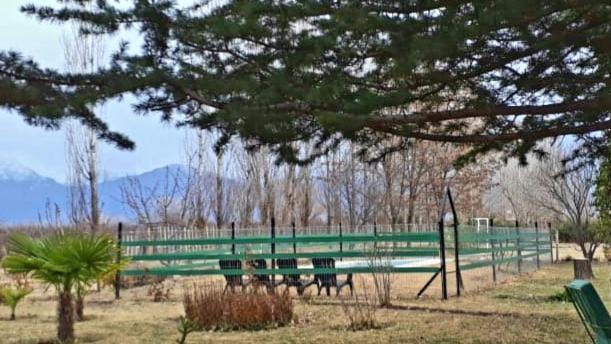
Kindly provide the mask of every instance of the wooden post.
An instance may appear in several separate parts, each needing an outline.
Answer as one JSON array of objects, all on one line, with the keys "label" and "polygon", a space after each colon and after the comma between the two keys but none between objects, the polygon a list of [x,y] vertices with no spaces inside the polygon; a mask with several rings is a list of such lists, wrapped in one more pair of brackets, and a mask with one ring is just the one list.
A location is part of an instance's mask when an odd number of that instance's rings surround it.
[{"label": "wooden post", "polygon": [[235,255],[235,223],[233,222],[231,222],[231,233],[232,245],[231,252],[232,250],[232,255]]},{"label": "wooden post", "polygon": [[553,245],[553,235],[551,222],[548,222],[548,233],[549,237],[550,253],[550,264],[554,262]]},{"label": "wooden post", "polygon": [[[275,241],[275,219],[273,216],[271,219],[271,240],[272,238],[271,247],[271,252],[273,256],[276,252]],[[271,264],[272,270],[275,270],[276,266],[276,262],[274,258],[271,259]],[[272,273],[271,276],[272,282],[272,286],[275,286],[275,273]]]},{"label": "wooden post", "polygon": [[439,245],[441,265],[440,268],[441,272],[441,276],[442,300],[448,300],[447,283],[447,274],[446,265],[445,246],[444,223],[443,218],[439,222]]},{"label": "wooden post", "polygon": [[587,259],[573,259],[574,267],[574,275],[575,279],[580,279],[591,280],[593,276],[590,261]]},{"label": "wooden post", "polygon": [[[294,241],[296,237],[296,232],[295,223],[293,220],[291,224],[292,226],[292,237]],[[296,243],[297,242],[293,241],[293,253],[296,254]]]},{"label": "wooden post", "polygon": [[521,248],[521,234],[519,228],[519,223],[517,219],[515,222],[516,241],[517,257],[518,257],[517,262],[518,273],[521,274],[522,260],[521,255],[522,257]]},{"label": "wooden post", "polygon": [[[121,260],[121,256],[122,252],[121,253],[122,239],[122,234],[123,226],[122,222],[118,222],[117,237],[117,249],[116,264],[120,264]],[[115,298],[116,300],[120,299],[120,291],[121,281],[120,272],[118,269],[115,275]]]}]

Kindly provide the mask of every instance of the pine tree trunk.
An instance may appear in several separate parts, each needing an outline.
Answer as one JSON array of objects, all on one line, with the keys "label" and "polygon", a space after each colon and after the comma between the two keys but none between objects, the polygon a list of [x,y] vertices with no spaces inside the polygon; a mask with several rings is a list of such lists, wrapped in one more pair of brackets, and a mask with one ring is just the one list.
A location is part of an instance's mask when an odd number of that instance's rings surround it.
[{"label": "pine tree trunk", "polygon": [[78,295],[75,304],[75,310],[76,320],[79,321],[84,321],[84,298],[82,295]]},{"label": "pine tree trunk", "polygon": [[588,280],[592,279],[593,275],[591,266],[591,262],[587,259],[575,259],[573,260],[574,266],[574,275],[575,279],[583,279]]},{"label": "pine tree trunk", "polygon": [[58,310],[57,308],[58,316],[58,321],[57,336],[60,343],[65,344],[69,344],[74,342],[74,312],[72,300],[72,296],[70,291],[64,291],[59,293]]},{"label": "pine tree trunk", "polygon": [[15,310],[14,306],[12,309],[11,307],[11,311],[10,320],[12,321],[16,320]]}]

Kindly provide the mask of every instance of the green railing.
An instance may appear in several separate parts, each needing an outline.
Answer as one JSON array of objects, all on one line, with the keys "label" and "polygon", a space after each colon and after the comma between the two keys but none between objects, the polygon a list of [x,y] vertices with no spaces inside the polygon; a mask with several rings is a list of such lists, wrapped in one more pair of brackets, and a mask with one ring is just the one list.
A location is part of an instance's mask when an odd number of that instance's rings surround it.
[{"label": "green railing", "polygon": [[[257,273],[270,274],[368,273],[380,268],[395,273],[412,273],[435,272],[458,259],[460,263],[454,271],[467,270],[489,266],[497,266],[514,262],[520,265],[522,261],[533,259],[540,260],[543,255],[551,252],[549,232],[539,232],[535,229],[513,228],[491,228],[489,232],[478,232],[472,227],[462,226],[457,228],[458,242],[454,237],[454,227],[444,227],[438,232],[378,232],[367,234],[333,234],[275,236],[272,229],[270,236],[256,236],[209,238],[134,240],[124,240],[120,242],[123,248],[132,247],[142,249],[141,253],[128,256],[131,261],[146,264],[160,261],[160,266],[149,266],[137,268],[129,268],[122,273],[129,276],[148,275],[245,275],[245,270],[221,270],[218,266],[218,260],[242,260],[264,259],[272,262],[270,269],[257,270]],[[307,267],[311,258],[332,258],[343,261],[334,269],[316,269]],[[276,259],[297,259],[301,266],[296,269],[277,269],[273,263]],[[200,251],[180,252],[182,248],[194,247],[206,247]],[[372,263],[375,259],[389,265],[382,267]],[[158,252],[165,247],[171,247],[174,252]],[[440,250],[442,244],[446,252],[444,262]]]}]

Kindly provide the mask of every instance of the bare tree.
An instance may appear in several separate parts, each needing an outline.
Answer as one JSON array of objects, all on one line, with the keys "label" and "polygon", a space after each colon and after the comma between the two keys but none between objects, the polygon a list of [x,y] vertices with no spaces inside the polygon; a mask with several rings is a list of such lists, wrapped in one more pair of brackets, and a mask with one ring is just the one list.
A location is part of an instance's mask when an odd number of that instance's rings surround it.
[{"label": "bare tree", "polygon": [[534,203],[568,221],[571,227],[571,236],[582,252],[583,256],[591,262],[595,253],[600,244],[588,229],[588,222],[593,216],[595,211],[593,205],[593,192],[596,176],[596,166],[586,165],[573,171],[571,166],[567,166],[563,163],[567,154],[557,147],[538,167],[536,177],[541,189],[530,193]]},{"label": "bare tree", "polygon": [[[69,218],[74,226],[80,227],[86,224],[93,233],[99,230],[101,215],[98,186],[99,182],[98,169],[98,152],[97,137],[94,131],[88,127],[83,126],[72,121],[66,127],[66,153],[68,169],[68,182],[70,186],[69,199]],[[64,52],[67,68],[70,72],[81,73],[94,72],[101,66],[104,56],[104,43],[100,37],[80,34],[81,27],[74,26],[71,31],[63,38]]]}]

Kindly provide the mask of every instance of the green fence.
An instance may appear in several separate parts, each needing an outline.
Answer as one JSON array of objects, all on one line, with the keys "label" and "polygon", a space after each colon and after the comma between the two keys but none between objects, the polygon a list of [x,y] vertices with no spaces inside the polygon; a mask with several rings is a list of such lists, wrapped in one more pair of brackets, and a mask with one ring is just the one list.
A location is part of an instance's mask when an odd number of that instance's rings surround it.
[{"label": "green fence", "polygon": [[[219,260],[246,260],[264,259],[270,262],[267,269],[257,270],[257,274],[281,275],[286,274],[321,274],[325,273],[348,274],[372,273],[381,269],[386,272],[399,273],[431,273],[432,277],[419,294],[423,292],[437,276],[441,276],[442,288],[447,298],[447,274],[455,274],[457,287],[462,285],[461,272],[489,266],[494,281],[498,272],[510,265],[519,273],[525,261],[533,261],[539,267],[543,259],[551,254],[551,237],[549,229],[542,230],[537,226],[530,228],[510,228],[494,227],[478,232],[477,228],[466,226],[452,227],[440,223],[436,231],[414,231],[414,227],[383,228],[373,225],[370,233],[343,233],[341,226],[334,234],[327,228],[316,234],[299,235],[303,231],[295,228],[278,236],[274,225],[270,226],[268,235],[235,236],[241,231],[234,229],[226,236],[198,237],[191,234],[179,238],[168,236],[160,239],[150,234],[144,238],[124,238],[120,229],[119,238],[124,257],[128,257],[133,264],[121,274],[128,276],[155,275],[159,276],[242,275],[248,272],[242,269],[228,270],[219,268]],[[310,263],[311,258],[333,257],[337,262],[335,269],[313,268]],[[275,265],[276,259],[298,259],[298,269],[278,269]]]}]

